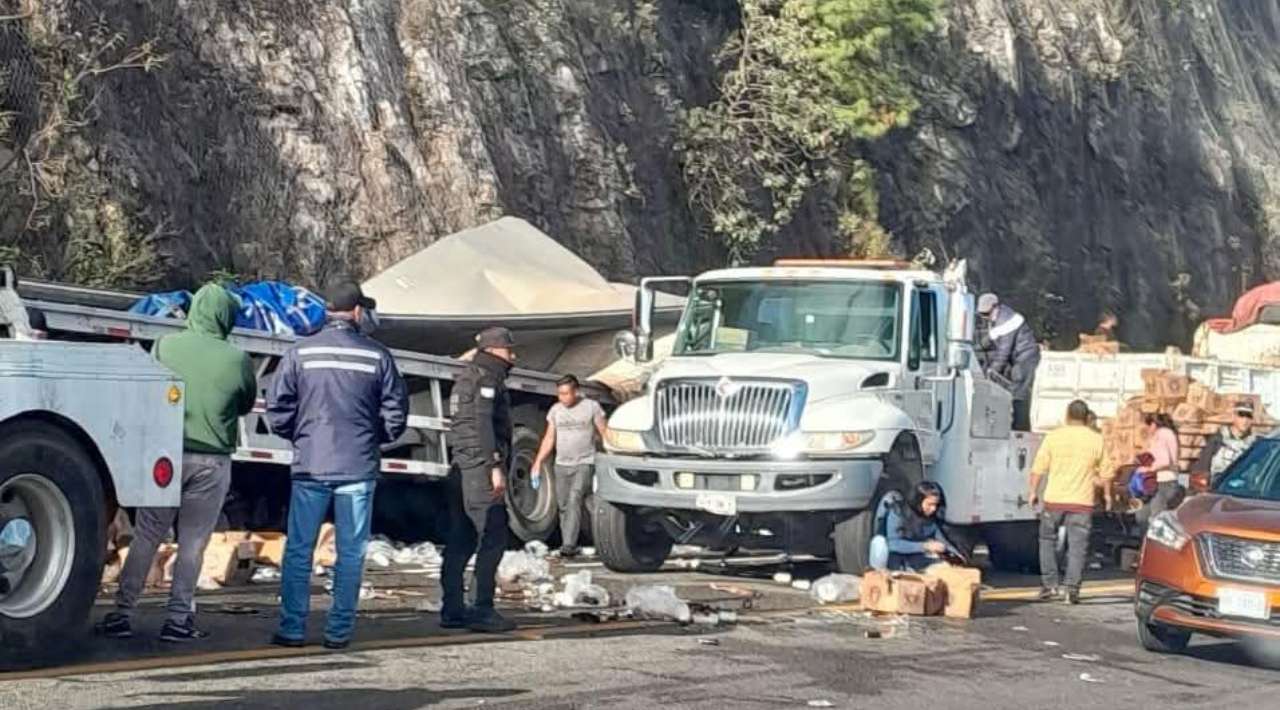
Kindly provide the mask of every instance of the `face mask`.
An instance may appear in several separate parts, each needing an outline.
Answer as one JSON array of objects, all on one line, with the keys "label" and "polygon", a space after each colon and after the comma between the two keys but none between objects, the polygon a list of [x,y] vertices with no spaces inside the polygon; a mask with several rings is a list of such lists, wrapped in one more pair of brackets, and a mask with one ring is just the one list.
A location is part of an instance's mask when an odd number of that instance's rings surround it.
[{"label": "face mask", "polygon": [[361,309],[362,315],[357,325],[359,332],[367,336],[371,336],[380,326],[380,320],[376,310],[370,309]]}]

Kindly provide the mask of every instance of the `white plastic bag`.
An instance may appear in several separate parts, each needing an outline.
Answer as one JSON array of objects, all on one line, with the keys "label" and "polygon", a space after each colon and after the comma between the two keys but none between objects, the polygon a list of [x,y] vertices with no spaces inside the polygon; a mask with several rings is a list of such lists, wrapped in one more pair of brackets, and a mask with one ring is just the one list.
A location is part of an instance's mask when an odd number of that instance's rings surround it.
[{"label": "white plastic bag", "polygon": [[628,590],[625,601],[628,609],[638,618],[675,620],[684,623],[690,622],[692,614],[689,606],[677,596],[673,587],[665,585],[634,587]]},{"label": "white plastic bag", "polygon": [[383,537],[379,536],[369,541],[366,547],[365,557],[366,567],[373,567],[381,569],[385,569],[390,567],[397,551],[391,542]]},{"label": "white plastic bag", "polygon": [[592,583],[592,575],[588,570],[568,575],[562,578],[565,586],[564,591],[556,596],[556,603],[562,607],[593,607],[600,608],[609,606],[610,598],[608,592],[601,586]]},{"label": "white plastic bag", "polygon": [[525,552],[535,558],[539,559],[546,558],[549,553],[549,548],[543,541],[533,540],[527,543],[524,548]]},{"label": "white plastic bag", "polygon": [[824,604],[851,602],[859,599],[861,579],[857,576],[844,574],[832,574],[815,581],[812,586],[811,593],[814,599]]},{"label": "white plastic bag", "polygon": [[526,552],[520,551],[507,551],[500,562],[496,576],[498,581],[505,584],[524,583],[536,583],[551,576],[548,560],[536,558]]},{"label": "white plastic bag", "polygon": [[442,563],[442,558],[434,545],[429,542],[424,542],[417,545],[396,550],[391,559],[398,565],[431,567],[438,566]]}]

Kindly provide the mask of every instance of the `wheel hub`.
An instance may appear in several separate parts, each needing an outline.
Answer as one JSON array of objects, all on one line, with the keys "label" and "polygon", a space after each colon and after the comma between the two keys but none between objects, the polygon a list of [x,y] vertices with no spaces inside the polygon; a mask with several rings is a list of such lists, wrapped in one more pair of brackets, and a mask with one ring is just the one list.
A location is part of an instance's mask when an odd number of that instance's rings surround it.
[{"label": "wheel hub", "polygon": [[66,584],[75,558],[75,524],[70,505],[62,491],[46,477],[35,474],[22,474],[0,484],[0,615],[18,618],[28,618],[43,611],[58,598]]}]

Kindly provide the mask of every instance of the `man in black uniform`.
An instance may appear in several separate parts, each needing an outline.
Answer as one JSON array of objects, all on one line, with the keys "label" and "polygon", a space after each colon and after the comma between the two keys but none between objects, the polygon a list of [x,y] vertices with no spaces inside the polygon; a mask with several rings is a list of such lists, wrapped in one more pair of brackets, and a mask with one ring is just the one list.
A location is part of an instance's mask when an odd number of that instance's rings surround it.
[{"label": "man in black uniform", "polygon": [[[477,350],[465,372],[454,383],[450,398],[454,464],[447,483],[450,499],[450,531],[443,559],[441,627],[448,628],[468,628],[474,631],[495,633],[513,630],[516,626],[494,610],[495,575],[507,542],[508,519],[505,505],[506,473],[510,457],[512,434],[510,403],[505,381],[515,359],[513,335],[505,328],[491,327],[477,335]],[[472,608],[464,603],[463,578],[471,554],[476,553]]]}]

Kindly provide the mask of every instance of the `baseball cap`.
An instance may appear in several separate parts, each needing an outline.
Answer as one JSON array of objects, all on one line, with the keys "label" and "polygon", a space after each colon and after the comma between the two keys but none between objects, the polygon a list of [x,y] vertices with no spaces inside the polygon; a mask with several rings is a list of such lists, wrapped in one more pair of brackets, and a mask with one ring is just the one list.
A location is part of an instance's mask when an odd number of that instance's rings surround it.
[{"label": "baseball cap", "polygon": [[988,292],[983,294],[978,298],[977,305],[977,310],[979,314],[987,314],[994,310],[999,303],[998,297],[993,293]]},{"label": "baseball cap", "polygon": [[1255,411],[1252,403],[1247,400],[1236,401],[1234,408],[1234,412],[1239,415],[1245,415],[1243,416],[1254,417]]},{"label": "baseball cap", "polygon": [[349,279],[341,279],[333,282],[326,288],[324,294],[326,302],[326,308],[331,312],[346,312],[351,311],[358,306],[368,309],[376,309],[376,300],[365,296],[359,284]]},{"label": "baseball cap", "polygon": [[509,329],[495,326],[484,329],[476,336],[477,345],[481,348],[514,348],[516,345],[513,335]]}]

